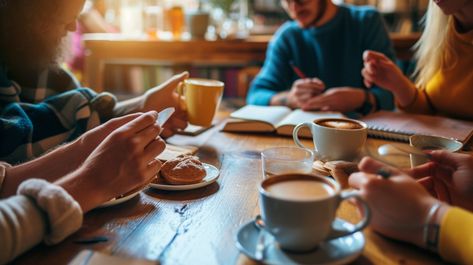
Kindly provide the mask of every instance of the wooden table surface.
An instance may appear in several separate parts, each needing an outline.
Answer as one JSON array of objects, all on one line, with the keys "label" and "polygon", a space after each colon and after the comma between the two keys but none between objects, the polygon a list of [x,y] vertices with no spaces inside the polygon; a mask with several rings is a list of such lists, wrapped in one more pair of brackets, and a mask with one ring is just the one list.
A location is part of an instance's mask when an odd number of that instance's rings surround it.
[{"label": "wooden table surface", "polygon": [[[220,132],[221,124],[196,137],[176,136],[169,140],[174,144],[191,144],[199,147],[198,155],[202,161],[214,165],[221,170],[218,182],[204,188],[188,191],[161,191],[148,188],[129,201],[113,207],[98,209],[86,214],[82,228],[59,245],[48,247],[41,245],[24,254],[13,263],[17,264],[66,264],[82,249],[91,249],[114,255],[151,260],[159,260],[163,264],[257,264],[238,252],[235,242],[235,237],[239,227],[254,218],[259,212],[257,187],[262,178],[259,156],[260,151],[269,147],[287,145],[293,145],[292,139],[266,135],[234,134]],[[387,239],[367,228],[364,232],[367,242],[363,254],[352,264],[442,264],[441,260],[435,255],[411,245]],[[359,217],[356,208],[349,203],[344,203],[339,210],[339,216],[355,223]],[[107,242],[84,245],[73,243],[77,240],[95,236],[104,236],[108,238]],[[369,139],[363,152],[371,153],[385,141]],[[408,159],[404,158],[393,161],[400,166],[409,166]],[[222,112],[220,118],[228,113]]]}]

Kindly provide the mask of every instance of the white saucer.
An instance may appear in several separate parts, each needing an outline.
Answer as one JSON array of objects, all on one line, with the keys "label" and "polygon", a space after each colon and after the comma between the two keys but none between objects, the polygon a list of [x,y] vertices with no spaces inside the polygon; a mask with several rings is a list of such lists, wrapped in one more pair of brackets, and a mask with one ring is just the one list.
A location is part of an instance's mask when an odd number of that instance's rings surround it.
[{"label": "white saucer", "polygon": [[[280,249],[277,243],[272,236],[268,235],[266,245],[264,256],[262,263],[267,264],[280,265],[311,264],[328,264],[332,265],[345,264],[354,261],[361,253],[365,244],[365,239],[362,232],[359,232],[343,237],[324,242],[318,248],[313,251],[300,253],[292,252],[288,252]],[[259,230],[254,223],[254,220],[240,227],[236,237],[236,243],[241,252],[255,260],[255,254],[257,242],[259,234]],[[353,225],[343,220],[337,218],[334,223],[334,230],[353,230]]]},{"label": "white saucer", "polygon": [[150,187],[163,190],[188,190],[200,188],[211,184],[217,180],[219,176],[219,169],[218,169],[214,166],[206,163],[202,163],[206,171],[206,175],[205,177],[201,182],[193,184],[182,185],[178,185],[151,183],[149,185]]},{"label": "white saucer", "polygon": [[123,197],[113,199],[109,201],[104,203],[96,208],[101,208],[113,206],[119,204],[120,204],[129,200],[133,198],[140,193],[141,190],[139,190],[135,192]]}]

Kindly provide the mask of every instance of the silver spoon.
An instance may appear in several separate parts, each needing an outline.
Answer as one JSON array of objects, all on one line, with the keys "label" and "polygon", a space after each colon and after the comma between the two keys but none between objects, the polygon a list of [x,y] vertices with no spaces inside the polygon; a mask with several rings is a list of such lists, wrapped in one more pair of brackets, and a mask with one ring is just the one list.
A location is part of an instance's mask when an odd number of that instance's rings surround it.
[{"label": "silver spoon", "polygon": [[382,156],[395,155],[399,155],[412,154],[417,155],[430,159],[430,156],[426,153],[419,149],[418,148],[407,145],[391,144],[385,144],[378,147],[378,153]]},{"label": "silver spoon", "polygon": [[264,221],[260,215],[257,215],[254,222],[255,226],[259,229],[258,237],[255,249],[255,259],[259,261],[263,261],[264,259],[265,251],[266,243],[265,245],[266,239],[266,234]]}]

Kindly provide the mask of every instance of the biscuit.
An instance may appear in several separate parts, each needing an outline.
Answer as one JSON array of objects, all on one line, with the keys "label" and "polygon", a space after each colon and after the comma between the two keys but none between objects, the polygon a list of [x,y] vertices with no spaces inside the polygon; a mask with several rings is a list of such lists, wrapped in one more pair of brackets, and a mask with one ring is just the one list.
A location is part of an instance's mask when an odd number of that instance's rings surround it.
[{"label": "biscuit", "polygon": [[202,179],[206,176],[206,172],[202,162],[199,161],[198,157],[189,155],[181,155],[164,163],[161,169],[161,175],[164,180],[168,183],[177,185],[194,184],[202,181]]}]

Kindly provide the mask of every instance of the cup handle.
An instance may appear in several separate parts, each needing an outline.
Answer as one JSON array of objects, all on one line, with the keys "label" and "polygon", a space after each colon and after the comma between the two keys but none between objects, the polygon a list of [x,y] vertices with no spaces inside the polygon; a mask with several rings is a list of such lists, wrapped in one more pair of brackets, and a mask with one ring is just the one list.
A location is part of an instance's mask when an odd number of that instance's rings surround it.
[{"label": "cup handle", "polygon": [[361,197],[357,191],[346,191],[341,193],[341,200],[346,200],[350,198],[354,198],[361,204],[363,211],[363,219],[353,227],[353,229],[348,231],[346,230],[336,230],[334,228],[327,240],[329,240],[337,238],[346,236],[362,230],[363,229],[368,225],[371,217],[371,213],[368,205],[366,201],[363,199]]},{"label": "cup handle", "polygon": [[311,149],[309,148],[308,148],[301,143],[298,136],[299,130],[304,127],[308,127],[312,132],[312,124],[308,122],[304,122],[304,123],[299,124],[294,128],[293,133],[293,139],[297,146],[304,148]]},{"label": "cup handle", "polygon": [[185,86],[184,82],[179,82],[179,83],[176,88],[176,91],[179,96],[179,107],[183,110],[187,110],[187,107],[184,94]]}]

